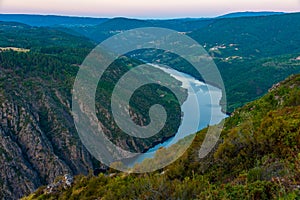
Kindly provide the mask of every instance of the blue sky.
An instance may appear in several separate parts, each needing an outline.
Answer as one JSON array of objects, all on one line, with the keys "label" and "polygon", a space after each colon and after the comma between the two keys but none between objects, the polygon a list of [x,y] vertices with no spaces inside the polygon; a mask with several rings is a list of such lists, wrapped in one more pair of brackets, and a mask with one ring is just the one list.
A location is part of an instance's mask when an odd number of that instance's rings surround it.
[{"label": "blue sky", "polygon": [[206,17],[217,16],[231,12],[244,11],[275,11],[296,12],[300,12],[300,0],[209,0],[205,1],[201,0],[125,0],[0,0],[0,7],[1,13],[23,13],[46,14],[72,15],[85,16],[112,17],[120,16],[142,18],[166,18],[189,17]]}]

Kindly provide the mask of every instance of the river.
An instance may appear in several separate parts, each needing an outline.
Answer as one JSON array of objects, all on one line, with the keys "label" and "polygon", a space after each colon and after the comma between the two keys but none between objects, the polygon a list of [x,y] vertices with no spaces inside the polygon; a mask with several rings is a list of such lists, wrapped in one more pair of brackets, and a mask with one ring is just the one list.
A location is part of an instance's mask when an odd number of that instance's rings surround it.
[{"label": "river", "polygon": [[[177,142],[181,139],[191,134],[195,133],[194,128],[192,131],[190,124],[195,124],[195,120],[199,117],[198,115],[200,112],[200,122],[198,126],[197,131],[201,130],[209,125],[214,125],[219,123],[223,119],[228,116],[221,111],[222,109],[219,103],[222,97],[222,91],[218,88],[202,82],[187,74],[178,71],[171,68],[166,68],[158,66],[159,65],[149,64],[154,67],[158,68],[167,73],[182,83],[182,88],[188,89],[188,96],[185,102],[181,105],[181,111],[183,112],[183,116],[182,122],[175,136],[169,139],[162,143],[157,145],[150,149],[144,154],[142,154],[129,164],[134,167],[134,164],[139,163],[148,158],[153,158],[157,150],[161,147],[166,148]],[[198,107],[199,113],[195,112]]]}]

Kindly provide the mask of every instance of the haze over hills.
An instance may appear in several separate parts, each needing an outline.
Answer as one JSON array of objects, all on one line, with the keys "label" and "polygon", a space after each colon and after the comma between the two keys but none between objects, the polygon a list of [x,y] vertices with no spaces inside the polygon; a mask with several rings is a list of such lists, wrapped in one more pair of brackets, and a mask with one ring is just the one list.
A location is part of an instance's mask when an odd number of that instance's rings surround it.
[{"label": "haze over hills", "polygon": [[[293,188],[299,185],[298,168],[291,164],[298,162],[292,151],[299,152],[298,133],[299,111],[299,76],[293,77],[275,87],[267,94],[268,90],[275,84],[294,74],[300,73],[300,13],[285,14],[263,13],[254,16],[213,19],[190,19],[144,20],[120,18],[108,19],[100,19],[69,17],[17,15],[11,18],[7,15],[0,15],[0,21],[13,19],[19,22],[0,22],[0,160],[0,197],[16,199],[32,192],[40,186],[50,184],[58,177],[68,173],[72,175],[88,175],[89,171],[107,170],[91,156],[82,144],[76,131],[71,113],[71,90],[80,65],[89,52],[101,41],[110,36],[129,29],[148,26],[171,28],[190,36],[204,46],[216,63],[223,78],[226,88],[229,112],[235,115],[228,120],[220,147],[213,160],[209,160],[202,165],[198,160],[190,160],[193,148],[178,162],[166,169],[171,171],[161,178],[137,179],[130,176],[124,179],[120,176],[110,179],[109,177],[92,179],[79,177],[75,186],[54,196],[89,195],[78,191],[87,185],[91,185],[97,190],[97,183],[110,182],[106,187],[119,188],[115,186],[126,181],[126,191],[133,191],[127,181],[146,181],[135,188],[141,187],[150,181],[157,190],[161,182],[172,190],[188,189],[187,194],[209,195],[203,191],[199,191],[193,186],[208,183],[217,183],[215,190],[207,192],[215,193],[219,191],[221,196],[233,191],[232,195],[236,198],[256,197],[255,191],[259,190],[258,195],[263,198],[264,193],[270,196],[269,191],[273,191],[279,187],[271,177],[284,178],[284,191],[288,194],[295,195]],[[110,113],[106,109],[113,84],[120,75],[132,67],[141,63],[126,57],[113,63],[119,68],[101,82],[104,89],[99,90],[96,107],[107,112],[97,117],[104,123],[110,124]],[[126,137],[112,127],[108,131],[109,138],[123,148],[142,152],[169,137],[172,132],[166,132],[163,138],[153,138],[149,141]],[[187,64],[175,58],[172,63],[175,69],[196,76]],[[155,52],[155,58],[148,60],[154,62],[174,59],[172,55],[163,56],[161,52]],[[253,149],[267,145],[271,142],[281,147],[273,150],[269,145],[266,149],[260,148],[254,156]],[[284,139],[280,141],[268,141],[268,132]],[[246,187],[254,193],[249,196],[239,196]],[[195,149],[199,148],[202,136],[198,134],[198,140],[193,144]],[[253,129],[248,129],[249,124],[248,117],[254,122]],[[287,152],[288,159],[279,153],[282,148]],[[217,164],[209,172],[210,163]],[[117,191],[112,189],[107,191],[117,195]],[[266,123],[276,119],[278,124]],[[89,198],[94,198],[95,193],[91,192]],[[263,96],[263,98],[252,103],[248,103]],[[153,89],[149,89],[147,94],[152,94]],[[43,189],[36,196],[43,195]],[[288,182],[292,176],[294,183]],[[175,106],[166,104],[170,109]],[[175,128],[173,123],[168,128]],[[165,177],[170,182],[163,182]],[[243,185],[235,185],[239,181]],[[208,188],[207,184],[200,188]],[[277,167],[283,170],[276,171]],[[222,184],[226,184],[225,190]]]},{"label": "haze over hills", "polygon": [[[79,35],[81,34],[97,42],[99,42],[119,32],[133,28],[152,26],[156,27],[173,28],[178,31],[182,31],[205,47],[205,48],[214,58],[223,76],[227,88],[229,108],[230,113],[233,109],[242,105],[241,102],[253,100],[259,96],[265,93],[270,85],[281,80],[281,76],[277,76],[279,72],[288,75],[292,71],[298,69],[291,67],[284,70],[275,67],[275,63],[271,68],[262,67],[267,64],[272,57],[279,62],[285,54],[287,59],[293,60],[293,58],[298,56],[300,39],[300,13],[293,13],[291,14],[278,14],[267,16],[262,16],[235,18],[189,20],[182,22],[178,20],[163,21],[151,20],[147,21],[122,18],[111,19],[102,24],[96,26],[84,28],[74,28],[68,32],[74,31]],[[270,77],[266,79],[256,76],[263,73],[262,77]],[[238,86],[243,85],[243,87]]]},{"label": "haze over hills", "polygon": [[[23,23],[32,26],[87,26],[98,25],[106,21],[111,18],[84,17],[76,16],[70,16],[48,15],[41,15],[21,14],[0,14],[0,21],[17,22]],[[271,15],[284,14],[283,12],[240,12],[236,13],[232,13],[220,16],[215,18],[225,18],[242,17],[265,16]],[[175,22],[173,21],[178,21],[182,22],[199,20],[212,19],[210,18],[180,18],[176,19],[161,19],[157,20],[149,19],[145,19],[143,20],[156,21],[168,21],[168,23]]]},{"label": "haze over hills", "polygon": [[62,16],[50,15],[38,15],[18,14],[0,14],[0,21],[15,22],[23,23],[32,26],[86,26],[97,25],[109,19],[106,18],[101,18],[81,17]]},{"label": "haze over hills", "polygon": [[276,15],[280,15],[285,13],[283,12],[267,12],[269,11],[263,12],[254,12],[249,11],[245,12],[239,12],[226,14],[218,17],[219,18],[230,18],[247,17],[264,16]]}]

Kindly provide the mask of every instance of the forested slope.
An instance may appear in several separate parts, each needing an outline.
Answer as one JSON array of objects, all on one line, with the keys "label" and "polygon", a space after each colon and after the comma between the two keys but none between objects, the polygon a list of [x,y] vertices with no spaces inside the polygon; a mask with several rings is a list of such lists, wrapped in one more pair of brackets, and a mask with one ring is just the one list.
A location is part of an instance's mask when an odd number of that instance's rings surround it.
[{"label": "forested slope", "polygon": [[[189,149],[179,160],[162,170],[148,174],[128,174],[111,171],[111,173],[76,177],[74,183],[71,187],[62,187],[47,195],[47,189],[41,187],[37,192],[24,199],[294,199],[300,195],[300,81],[300,75],[295,75],[280,83],[275,85],[265,96],[238,109],[226,120],[224,129],[218,144],[214,150],[205,159],[199,159],[198,152],[207,130],[200,131]],[[151,163],[155,164],[155,160],[145,164]]]},{"label": "forested slope", "polygon": [[[81,174],[87,175],[89,171],[98,170],[103,168],[86,150],[80,141],[75,128],[70,110],[71,100],[71,90],[80,65],[88,53],[98,44],[82,36],[71,35],[55,28],[45,27],[34,27],[23,24],[11,22],[0,22],[0,154],[1,158],[0,169],[0,197],[8,197],[17,198],[33,191],[38,187],[53,182],[56,177],[67,173],[76,175]],[[229,111],[233,112],[237,108],[265,94],[273,84],[282,80],[292,74],[300,73],[299,28],[299,14],[291,14],[265,17],[249,17],[245,19],[221,19],[213,23],[203,20],[186,20],[187,27],[199,28],[192,36],[205,46],[214,59],[221,72],[226,87]],[[218,159],[207,163],[213,163],[218,173],[205,176],[195,169],[186,171],[183,160],[177,162],[183,162],[182,166],[175,164],[178,175],[166,180],[176,180],[177,176],[181,177],[178,181],[183,184],[183,177],[193,178],[185,173],[194,171],[213,183],[219,179],[224,182],[222,177],[233,179],[244,170],[248,174],[258,154],[258,162],[261,156],[276,151],[270,146],[266,149],[259,149],[270,144],[280,144],[280,150],[285,148],[290,141],[285,135],[277,135],[271,131],[280,132],[271,124],[266,121],[278,122],[279,130],[286,130],[285,125],[286,121],[290,131],[295,131],[293,126],[297,125],[299,117],[295,111],[299,96],[296,89],[293,94],[288,87],[294,87],[287,82],[286,92],[291,98],[285,102],[294,101],[296,105],[288,104],[275,104],[281,99],[282,93],[271,95],[268,100],[257,100],[260,111],[256,110],[257,105],[243,108],[234,112],[234,116],[227,121],[227,127],[224,132],[224,140],[231,148],[223,147],[224,155],[228,157],[228,165],[218,166],[218,161],[227,163],[226,157],[222,158],[223,153],[216,154]],[[250,111],[255,131],[258,131],[260,126],[268,128],[265,134],[274,134],[287,140],[282,143],[261,138],[262,143],[256,143],[257,137],[251,138],[250,143],[242,144],[226,139],[226,135],[237,137],[241,135],[238,127],[248,127],[247,120],[246,108]],[[156,137],[149,141],[134,140],[112,129],[109,136],[116,143],[127,149],[142,152],[173,134],[171,131],[165,130],[165,137]],[[104,80],[96,106],[109,105],[109,99],[104,99],[112,89],[112,85],[115,81],[108,76],[108,82]],[[113,79],[131,67],[131,60],[126,59],[114,62],[116,68],[122,63],[123,69],[113,71]],[[105,32],[109,30],[109,25],[118,23],[115,21],[106,22]],[[237,172],[228,174],[225,169],[233,169],[237,165]],[[202,138],[201,133],[194,144],[199,147]],[[242,29],[239,29],[238,23],[245,23],[250,25]],[[133,24],[123,26],[133,28],[135,24],[143,22],[132,20]],[[201,169],[200,162],[191,162],[188,158],[185,162],[193,163]],[[177,22],[170,20],[168,26],[176,26]],[[286,134],[295,142],[295,135]],[[246,124],[237,126],[239,120]],[[250,166],[246,161],[245,157],[249,157]],[[176,183],[168,186],[173,190]],[[223,30],[224,34],[219,34],[217,30]],[[288,145],[284,153],[292,148]],[[115,19],[121,21],[126,24],[125,19]],[[262,114],[271,112],[269,117]],[[152,94],[153,90],[147,90],[148,94]],[[135,65],[142,63],[134,60]],[[251,146],[252,142],[256,144],[255,148]],[[214,35],[204,35],[210,32]],[[288,116],[280,118],[281,114]],[[258,146],[258,152],[253,150]],[[288,165],[293,161],[287,160]],[[202,28],[207,26],[206,32]],[[245,167],[239,167],[244,163]],[[192,169],[188,165],[186,169]]]}]

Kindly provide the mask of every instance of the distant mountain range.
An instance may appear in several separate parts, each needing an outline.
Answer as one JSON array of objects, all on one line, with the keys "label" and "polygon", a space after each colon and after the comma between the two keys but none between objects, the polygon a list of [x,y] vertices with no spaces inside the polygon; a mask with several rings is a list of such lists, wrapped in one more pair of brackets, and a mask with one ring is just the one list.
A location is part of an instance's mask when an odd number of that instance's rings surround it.
[{"label": "distant mountain range", "polygon": [[[32,26],[87,26],[98,25],[109,20],[109,18],[100,18],[72,16],[67,16],[45,15],[41,15],[19,14],[0,14],[0,21],[13,22],[18,22],[26,24]],[[285,14],[282,12],[239,12],[235,13],[231,13],[216,18],[230,18],[242,17],[265,16],[272,15]],[[177,19],[155,20],[150,19],[140,20],[143,21],[149,21],[159,23],[164,22],[168,22],[168,23],[177,21],[178,22],[191,22],[197,20],[197,21],[201,20],[214,19],[212,18],[181,18]],[[115,19],[121,19],[120,17]]]},{"label": "distant mountain range", "polygon": [[78,26],[83,25],[87,26],[92,25],[97,25],[102,23],[108,20],[107,18],[101,18],[81,17],[62,16],[48,15],[37,15],[17,14],[0,14],[0,21],[13,22],[17,22],[26,24],[32,26]]},{"label": "distant mountain range", "polygon": [[268,11],[264,12],[253,12],[250,11],[246,12],[241,12],[231,13],[217,17],[220,18],[232,18],[243,17],[247,17],[264,16],[277,15],[286,14],[283,12],[272,12]]}]

